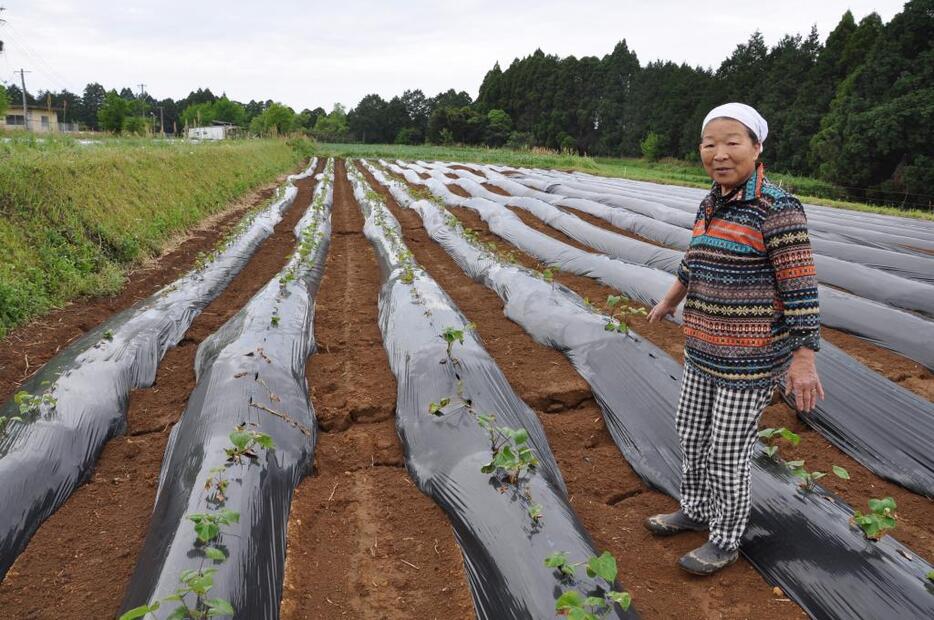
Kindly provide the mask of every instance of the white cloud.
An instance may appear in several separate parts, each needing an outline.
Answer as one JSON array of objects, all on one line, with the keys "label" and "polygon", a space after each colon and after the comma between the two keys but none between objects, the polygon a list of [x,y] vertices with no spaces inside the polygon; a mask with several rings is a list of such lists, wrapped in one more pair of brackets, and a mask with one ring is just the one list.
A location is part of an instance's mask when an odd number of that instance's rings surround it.
[{"label": "white cloud", "polygon": [[341,2],[284,0],[269,2],[165,0],[155,3],[142,0],[7,0],[7,26],[0,26],[0,38],[6,42],[6,53],[0,55],[0,80],[12,80],[12,71],[21,67],[34,71],[27,76],[29,90],[69,88],[80,92],[86,82],[97,81],[112,89],[145,83],[152,96],[179,98],[202,86],[241,100],[274,98],[298,109],[320,105],[328,109],[336,101],[352,106],[366,93],[376,92],[387,98],[409,88],[420,88],[430,96],[452,87],[475,95],[486,71],[498,60],[503,66],[540,48],[547,53],[578,56],[607,54],[624,37],[643,63],[657,59],[714,67],[754,31],[759,28],[770,45],[787,33],[807,34],[814,23],[825,38],[848,7],[858,20],[875,9],[887,22],[904,4],[895,0],[861,0],[815,2],[811,0],[727,4],[721,9],[690,0],[558,2],[554,0],[503,2],[476,0],[396,3],[352,0]]}]

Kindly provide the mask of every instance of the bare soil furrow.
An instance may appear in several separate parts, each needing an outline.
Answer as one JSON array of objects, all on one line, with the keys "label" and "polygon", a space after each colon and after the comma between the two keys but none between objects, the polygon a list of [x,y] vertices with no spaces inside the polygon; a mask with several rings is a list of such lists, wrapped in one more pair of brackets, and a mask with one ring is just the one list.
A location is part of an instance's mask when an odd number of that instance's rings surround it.
[{"label": "bare soil furrow", "polygon": [[343,162],[337,162],[332,219],[333,235],[323,278],[316,302],[315,333],[318,349],[305,370],[321,431],[316,450],[315,474],[304,481],[296,491],[290,516],[284,590],[281,610],[282,618],[469,618],[474,615],[460,552],[445,514],[415,487],[404,468],[403,451],[394,426],[396,383],[388,364],[378,325],[379,271],[374,252],[362,231],[363,219],[346,177]]}]

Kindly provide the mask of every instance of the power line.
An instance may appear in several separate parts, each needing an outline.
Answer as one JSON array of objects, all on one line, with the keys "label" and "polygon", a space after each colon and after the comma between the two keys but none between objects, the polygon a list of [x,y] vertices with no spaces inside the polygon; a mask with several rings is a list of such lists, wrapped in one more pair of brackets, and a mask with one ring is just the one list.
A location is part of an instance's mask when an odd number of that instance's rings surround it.
[{"label": "power line", "polygon": [[17,28],[7,20],[5,24],[18,49],[32,62],[34,66],[60,90],[66,90],[71,91],[71,85],[69,80],[55,70],[49,62],[40,54],[34,50],[23,41],[25,37],[21,37]]}]

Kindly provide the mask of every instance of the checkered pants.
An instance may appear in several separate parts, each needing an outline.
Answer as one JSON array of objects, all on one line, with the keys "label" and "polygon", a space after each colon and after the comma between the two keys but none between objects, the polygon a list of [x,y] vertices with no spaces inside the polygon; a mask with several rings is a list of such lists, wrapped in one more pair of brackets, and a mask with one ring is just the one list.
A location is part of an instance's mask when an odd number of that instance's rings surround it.
[{"label": "checkered pants", "polygon": [[747,524],[750,508],[750,459],[757,439],[758,421],[764,408],[770,403],[774,387],[748,390],[734,390],[717,386],[686,362],[676,421],[682,452],[681,506],[687,516],[709,524],[710,541],[725,549],[736,550]]}]

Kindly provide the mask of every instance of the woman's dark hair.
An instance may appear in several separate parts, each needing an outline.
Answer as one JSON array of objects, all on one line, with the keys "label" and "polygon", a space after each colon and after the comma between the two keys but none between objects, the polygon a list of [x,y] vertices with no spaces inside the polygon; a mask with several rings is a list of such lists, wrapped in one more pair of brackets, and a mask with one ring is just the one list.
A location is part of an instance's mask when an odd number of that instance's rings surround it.
[{"label": "woman's dark hair", "polygon": [[[754,145],[758,145],[760,142],[754,131],[743,123],[741,123],[745,129],[747,134],[751,140]],[[715,120],[738,120],[730,117],[720,117],[716,117],[709,120],[708,124]]]}]

